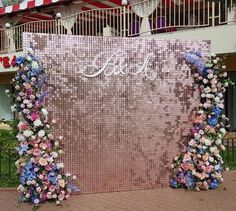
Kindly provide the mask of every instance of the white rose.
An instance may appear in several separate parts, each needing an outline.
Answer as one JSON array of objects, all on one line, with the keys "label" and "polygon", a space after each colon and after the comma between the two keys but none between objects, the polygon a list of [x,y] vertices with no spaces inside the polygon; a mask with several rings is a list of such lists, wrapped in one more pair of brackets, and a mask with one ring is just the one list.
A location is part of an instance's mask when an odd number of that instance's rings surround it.
[{"label": "white rose", "polygon": [[44,116],[47,116],[48,115],[48,111],[44,108],[40,110],[42,111],[40,112],[42,112]]},{"label": "white rose", "polygon": [[45,131],[44,130],[40,130],[38,133],[39,138],[40,137],[43,137],[45,135]]},{"label": "white rose", "polygon": [[38,120],[35,120],[33,124],[34,124],[35,128],[36,127],[42,126],[42,124],[41,120],[37,119]]},{"label": "white rose", "polygon": [[221,128],[220,131],[223,135],[224,134],[226,133],[226,130],[223,128]]},{"label": "white rose", "polygon": [[208,80],[204,78],[203,81],[204,84],[207,84],[209,81]]},{"label": "white rose", "polygon": [[216,145],[221,145],[222,144],[222,140],[220,139],[218,139],[215,141]]},{"label": "white rose", "polygon": [[213,146],[214,147],[210,147],[210,152],[213,153],[217,150],[217,147]]},{"label": "white rose", "polygon": [[211,140],[210,139],[206,139],[204,144],[207,146],[210,146],[211,144]]},{"label": "white rose", "polygon": [[220,102],[220,98],[217,96],[216,98],[215,96],[215,101],[216,103]]},{"label": "white rose", "polygon": [[214,76],[212,73],[207,75],[208,79],[212,79]]},{"label": "white rose", "polygon": [[33,135],[33,132],[30,130],[25,130],[23,133],[23,134],[25,137],[29,137]]},{"label": "white rose", "polygon": [[209,160],[210,162],[214,162],[214,158],[211,156],[210,155]]},{"label": "white rose", "polygon": [[9,90],[5,90],[5,92],[7,95],[10,91]]},{"label": "white rose", "polygon": [[209,93],[211,90],[211,88],[209,87],[205,87],[207,88],[204,88],[205,93]]}]

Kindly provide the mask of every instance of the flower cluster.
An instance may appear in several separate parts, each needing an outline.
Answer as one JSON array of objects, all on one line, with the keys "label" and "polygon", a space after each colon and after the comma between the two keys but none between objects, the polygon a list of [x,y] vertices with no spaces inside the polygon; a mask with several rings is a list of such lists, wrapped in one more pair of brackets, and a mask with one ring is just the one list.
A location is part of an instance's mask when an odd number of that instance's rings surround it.
[{"label": "flower cluster", "polygon": [[56,202],[56,204],[60,204],[62,200],[67,199],[72,191],[78,191],[78,189],[72,185],[72,181],[76,179],[76,176],[69,173],[63,173],[63,163],[56,162],[58,157],[63,152],[59,145],[59,141],[63,139],[62,135],[55,139],[51,131],[52,124],[55,123],[55,119],[51,123],[48,118],[48,112],[44,106],[44,99],[47,93],[42,91],[42,88],[46,79],[45,71],[42,65],[35,56],[33,49],[30,48],[27,55],[16,59],[16,64],[18,68],[18,71],[13,80],[13,85],[15,89],[15,103],[12,107],[12,110],[18,112],[19,121],[17,138],[19,142],[17,149],[20,158],[15,162],[20,176],[20,184],[17,189],[20,193],[20,201],[28,201],[33,203],[36,207],[47,200]]},{"label": "flower cluster", "polygon": [[212,54],[210,58],[206,59],[202,58],[201,53],[197,52],[198,53],[187,53],[185,59],[196,71],[194,75],[195,82],[198,84],[200,92],[200,103],[198,111],[194,114],[193,121],[193,126],[191,133],[192,138],[189,142],[185,152],[178,157],[175,157],[171,166],[172,170],[172,173],[170,181],[170,186],[174,188],[182,187],[183,188],[199,190],[216,189],[223,180],[222,175],[223,168],[222,167],[223,161],[219,151],[226,150],[222,143],[222,139],[226,131],[224,127],[228,127],[228,118],[222,113],[224,106],[224,102],[223,95],[229,85],[233,84],[227,77],[226,67],[223,63],[221,59]]}]

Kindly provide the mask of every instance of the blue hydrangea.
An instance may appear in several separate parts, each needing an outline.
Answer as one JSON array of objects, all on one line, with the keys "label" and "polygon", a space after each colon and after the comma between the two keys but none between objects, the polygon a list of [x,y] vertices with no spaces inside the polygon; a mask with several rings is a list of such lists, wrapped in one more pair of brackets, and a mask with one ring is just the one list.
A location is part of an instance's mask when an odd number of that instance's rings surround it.
[{"label": "blue hydrangea", "polygon": [[214,112],[217,117],[219,117],[221,115],[222,109],[216,106],[215,106],[212,111]]},{"label": "blue hydrangea", "polygon": [[25,57],[19,56],[16,58],[15,64],[19,66],[25,62]]},{"label": "blue hydrangea", "polygon": [[215,115],[212,116],[212,117],[207,120],[207,121],[210,126],[215,127],[218,123],[218,117]]}]

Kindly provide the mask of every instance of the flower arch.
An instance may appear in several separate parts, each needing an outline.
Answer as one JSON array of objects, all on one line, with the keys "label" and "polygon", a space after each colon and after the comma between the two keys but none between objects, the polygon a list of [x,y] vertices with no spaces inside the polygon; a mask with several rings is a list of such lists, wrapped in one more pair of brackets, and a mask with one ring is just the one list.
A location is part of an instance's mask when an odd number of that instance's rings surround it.
[{"label": "flower arch", "polygon": [[72,180],[76,180],[76,176],[63,172],[63,163],[57,161],[59,154],[64,153],[59,143],[63,136],[56,137],[55,138],[51,132],[52,126],[55,121],[50,122],[48,118],[48,112],[44,106],[44,100],[48,93],[43,91],[43,87],[46,79],[46,74],[42,64],[35,55],[34,50],[30,47],[26,56],[16,58],[15,63],[18,68],[17,73],[13,79],[13,84],[15,91],[14,95],[15,103],[12,107],[12,110],[17,112],[19,120],[17,138],[19,142],[17,149],[20,158],[16,162],[17,169],[20,176],[20,184],[17,189],[20,193],[19,202],[31,202],[35,208],[46,201],[54,201],[58,204],[60,204],[62,200],[69,198],[71,192],[79,191],[76,187],[72,185]]},{"label": "flower arch", "polygon": [[195,83],[199,86],[200,94],[200,103],[198,112],[196,112],[193,122],[193,127],[191,131],[192,137],[188,144],[185,152],[179,156],[174,158],[172,165],[171,164],[172,172],[170,182],[170,186],[174,188],[183,188],[199,190],[216,189],[223,180],[222,176],[223,166],[223,160],[219,152],[226,149],[225,148],[222,143],[223,136],[226,132],[225,127],[229,127],[228,122],[228,118],[223,114],[224,102],[223,94],[225,93],[227,86],[234,84],[231,80],[227,78],[226,66],[223,63],[222,59],[213,54],[208,58],[204,59],[199,51],[195,53],[187,53],[185,57],[186,60],[195,71],[194,77]]}]

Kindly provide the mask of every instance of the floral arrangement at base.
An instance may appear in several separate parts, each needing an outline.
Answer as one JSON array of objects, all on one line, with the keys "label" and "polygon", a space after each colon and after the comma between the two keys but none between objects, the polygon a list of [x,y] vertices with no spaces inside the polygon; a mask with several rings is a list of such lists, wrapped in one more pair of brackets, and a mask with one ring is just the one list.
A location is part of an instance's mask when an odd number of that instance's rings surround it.
[{"label": "floral arrangement at base", "polygon": [[[54,138],[51,132],[52,126],[55,122],[55,120],[49,121],[48,116],[48,112],[44,106],[44,100],[48,93],[42,91],[43,86],[46,79],[46,75],[43,66],[36,57],[33,49],[29,47],[27,55],[16,58],[16,64],[18,68],[17,73],[12,81],[15,91],[14,95],[15,103],[12,107],[12,110],[17,112],[19,120],[18,129],[18,133],[16,137],[19,142],[17,149],[20,158],[15,162],[20,176],[20,184],[17,189],[20,193],[19,202],[31,202],[35,208],[46,201],[55,201],[58,206],[64,199],[68,199],[71,192],[75,192],[79,191],[76,187],[72,185],[72,181],[78,179],[74,174],[73,176],[69,173],[63,173],[63,163],[57,161],[58,155],[64,153],[60,146],[59,142],[63,137]],[[5,92],[9,94],[9,90]]]},{"label": "floral arrangement at base", "polygon": [[193,189],[198,191],[201,190],[216,189],[223,180],[222,176],[223,166],[223,161],[219,151],[226,150],[222,143],[222,138],[226,132],[225,127],[229,127],[228,122],[228,118],[223,114],[224,102],[223,96],[228,86],[234,84],[227,76],[226,67],[221,59],[212,54],[210,58],[206,59],[202,57],[200,52],[195,53],[187,53],[185,57],[187,63],[189,63],[196,71],[194,75],[195,83],[198,84],[200,92],[200,103],[198,111],[195,114],[193,120],[193,127],[191,131],[191,135],[192,137],[188,144],[185,152],[178,157],[175,157],[172,164],[171,163],[172,172],[170,180],[170,186],[174,188],[180,188]]}]

